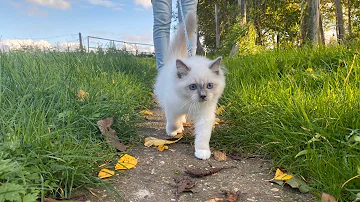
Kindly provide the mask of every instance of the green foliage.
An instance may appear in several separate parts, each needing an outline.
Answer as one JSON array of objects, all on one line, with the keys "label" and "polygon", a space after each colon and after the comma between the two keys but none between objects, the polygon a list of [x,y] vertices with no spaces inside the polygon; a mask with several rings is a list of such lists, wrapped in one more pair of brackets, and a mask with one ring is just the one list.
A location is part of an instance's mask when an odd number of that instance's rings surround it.
[{"label": "green foliage", "polygon": [[[96,121],[113,115],[115,122],[113,126],[122,142],[128,143],[138,141],[134,121],[139,119],[138,111],[152,104],[150,93],[155,72],[154,61],[149,59],[139,59],[127,54],[117,52],[81,54],[83,53],[29,51],[25,53],[20,52],[6,52],[0,53],[0,185],[0,200],[13,201],[32,201],[38,197],[70,197],[72,192],[76,188],[91,185],[99,185],[108,186],[97,178],[98,166],[115,155],[115,151],[108,147],[96,125]],[[79,89],[89,93],[89,97],[81,100],[76,96]]]},{"label": "green foliage", "polygon": [[353,201],[359,192],[360,182],[358,178],[350,181],[342,188],[343,183],[349,179],[359,174],[360,162],[360,145],[359,141],[360,117],[360,88],[360,65],[358,56],[354,54],[358,43],[348,47],[338,46],[314,49],[307,48],[282,51],[276,50],[253,55],[249,55],[226,60],[225,65],[229,70],[227,77],[227,85],[222,102],[226,104],[230,102],[233,104],[226,111],[224,118],[230,120],[234,124],[216,131],[212,140],[213,146],[224,148],[230,151],[251,151],[260,155],[271,154],[277,167],[284,167],[290,172],[304,178],[312,188],[313,193],[326,192],[343,201]]},{"label": "green foliage", "polygon": [[[231,49],[235,44],[230,44],[234,38],[243,37],[243,32],[236,32],[239,26],[240,20],[236,20],[237,17],[244,18],[239,14],[246,10],[246,27],[252,26],[255,31],[255,44],[262,46],[266,49],[271,48],[288,48],[301,46],[309,42],[310,21],[307,8],[308,0],[284,0],[280,1],[276,0],[242,0],[246,5],[246,9],[241,11],[240,1],[233,1],[223,0],[219,1],[209,0],[200,0],[198,5],[199,25],[199,32],[203,39],[204,46],[207,48],[207,52],[211,54],[219,52],[224,55],[228,55]],[[346,35],[347,33],[346,41],[351,42],[358,42],[360,37],[359,21],[360,11],[359,7],[360,3],[356,0],[351,0],[347,1],[342,1],[343,4],[345,24],[347,27]],[[336,16],[334,1],[330,0],[320,1],[320,9],[321,21],[319,33],[323,30],[326,39],[330,40],[327,31],[332,30],[335,32]],[[216,3],[219,8],[220,50],[216,48],[214,14],[214,9]],[[349,8],[350,12],[352,33],[349,33]],[[323,42],[322,34],[319,41]],[[250,43],[245,45],[254,45]],[[244,37],[244,41],[248,38]]]},{"label": "green foliage", "polygon": [[215,21],[215,4],[219,5],[218,6],[218,14],[220,34],[221,39],[227,36],[229,31],[236,22],[236,17],[238,16],[239,10],[238,6],[236,1],[228,0],[216,0],[218,1],[210,0],[200,0],[198,3],[198,8],[197,12],[199,20],[199,33],[201,37],[203,37],[205,47],[210,53],[216,51],[216,39],[215,32],[216,28]]},{"label": "green foliage", "polygon": [[[246,25],[246,26],[239,24],[241,23],[236,23],[230,31],[229,33],[223,41],[222,46],[219,51],[218,51],[220,55],[224,55],[224,56],[228,55],[231,51],[236,51],[233,56],[246,55],[258,53],[263,51],[263,47],[259,45],[256,45],[255,40],[256,42],[256,31],[253,25]],[[231,50],[234,48],[234,45],[237,45],[238,49]]]}]

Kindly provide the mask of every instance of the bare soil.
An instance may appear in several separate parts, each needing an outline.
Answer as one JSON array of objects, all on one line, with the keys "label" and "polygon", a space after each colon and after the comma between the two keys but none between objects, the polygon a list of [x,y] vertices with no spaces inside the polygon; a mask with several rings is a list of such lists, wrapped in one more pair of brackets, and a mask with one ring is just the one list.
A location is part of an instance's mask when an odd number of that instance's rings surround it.
[{"label": "bare soil", "polygon": [[[194,157],[194,149],[192,145],[180,142],[169,145],[169,149],[159,153],[155,147],[148,148],[142,145],[138,145],[129,149],[129,154],[137,158],[138,162],[136,168],[120,172],[109,179],[118,191],[122,193],[123,197],[111,193],[105,189],[99,188],[90,189],[90,193],[87,193],[88,201],[95,202],[169,202],[173,201],[188,202],[204,201],[217,197],[222,197],[221,192],[224,190],[234,193],[240,190],[241,194],[237,201],[278,202],[282,201],[289,202],[294,202],[317,201],[311,194],[303,194],[298,191],[287,186],[281,186],[265,181],[272,178],[274,174],[272,168],[271,161],[257,158],[253,158],[238,160],[234,160],[229,157],[226,161],[220,162],[216,161],[213,156],[208,160],[199,160]],[[200,178],[193,178],[195,185],[191,192],[182,193],[176,199],[176,189],[174,178],[178,177],[187,176],[184,172],[185,168],[210,168],[209,164],[214,167],[235,166],[235,168],[225,169],[215,174]],[[167,138],[165,131],[165,118],[160,108],[155,108],[151,111],[155,114],[147,117],[147,121],[140,124],[141,127],[140,132],[145,137],[149,136],[160,138]]]}]

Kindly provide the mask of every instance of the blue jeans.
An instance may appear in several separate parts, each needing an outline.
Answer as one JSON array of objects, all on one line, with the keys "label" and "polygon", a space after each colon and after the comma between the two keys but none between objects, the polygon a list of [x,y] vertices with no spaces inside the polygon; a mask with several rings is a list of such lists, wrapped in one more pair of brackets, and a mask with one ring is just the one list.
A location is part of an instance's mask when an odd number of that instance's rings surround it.
[{"label": "blue jeans", "polygon": [[[157,68],[160,69],[164,64],[164,54],[168,47],[170,42],[170,28],[172,13],[172,0],[152,0],[153,14],[154,19],[153,34],[153,39],[154,43],[155,53]],[[181,0],[182,8],[183,8],[184,16],[187,16],[187,12],[196,12],[198,0]],[[192,51],[194,56],[196,49],[196,42],[197,38],[193,37],[191,40],[195,47],[192,47]],[[182,20],[180,9],[178,9],[178,19],[181,24]]]}]

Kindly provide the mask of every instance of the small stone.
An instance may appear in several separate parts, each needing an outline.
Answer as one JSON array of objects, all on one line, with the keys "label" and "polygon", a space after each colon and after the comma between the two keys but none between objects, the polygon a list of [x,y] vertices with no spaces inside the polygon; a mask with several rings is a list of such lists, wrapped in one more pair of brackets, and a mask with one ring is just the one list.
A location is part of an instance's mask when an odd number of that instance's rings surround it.
[{"label": "small stone", "polygon": [[277,188],[272,188],[271,191],[278,192],[280,190]]}]

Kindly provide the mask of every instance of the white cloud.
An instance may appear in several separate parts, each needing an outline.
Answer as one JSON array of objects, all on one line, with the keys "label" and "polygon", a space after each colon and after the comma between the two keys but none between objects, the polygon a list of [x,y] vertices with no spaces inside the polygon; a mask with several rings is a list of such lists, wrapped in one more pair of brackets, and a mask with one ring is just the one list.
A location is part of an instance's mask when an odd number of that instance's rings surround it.
[{"label": "white cloud", "polygon": [[109,0],[87,0],[88,3],[95,5],[99,5],[109,7],[113,7],[117,6],[117,4]]},{"label": "white cloud", "polygon": [[44,6],[59,9],[66,10],[71,8],[71,4],[65,0],[25,0],[26,2],[42,6]]},{"label": "white cloud", "polygon": [[15,8],[20,8],[21,6],[21,4],[17,2],[11,2],[11,5]]},{"label": "white cloud", "polygon": [[6,39],[8,40],[4,40],[0,41],[0,49],[8,51],[9,50],[20,50],[28,47],[37,48],[43,50],[47,50],[52,49],[50,50],[67,51],[73,51],[80,47],[78,42],[61,42],[55,45],[48,42],[49,41],[41,40],[35,41],[31,39],[22,40],[12,39]]},{"label": "white cloud", "polygon": [[39,8],[35,6],[29,6],[26,10],[27,15],[30,16],[39,16],[48,17],[48,12],[40,9],[41,8]]},{"label": "white cloud", "polygon": [[145,8],[150,8],[152,6],[151,1],[152,0],[135,0],[135,4],[138,5],[140,5],[144,7]]},{"label": "white cloud", "polygon": [[[125,41],[132,42],[140,43],[145,44],[153,44],[152,34],[146,34],[144,35],[137,36],[131,35],[124,35],[123,37]],[[128,49],[126,50],[136,51],[136,49],[140,52],[154,52],[154,46],[144,45],[137,45],[129,44],[124,46]]]}]

